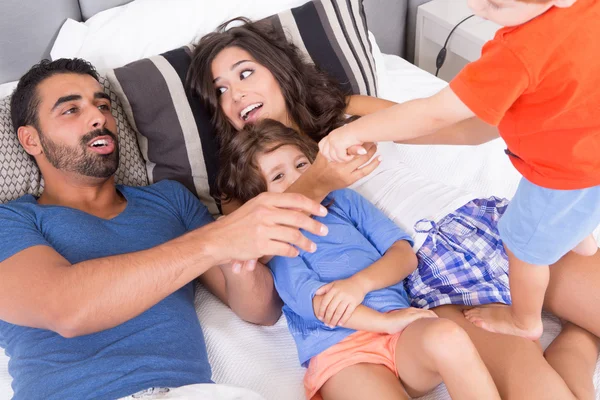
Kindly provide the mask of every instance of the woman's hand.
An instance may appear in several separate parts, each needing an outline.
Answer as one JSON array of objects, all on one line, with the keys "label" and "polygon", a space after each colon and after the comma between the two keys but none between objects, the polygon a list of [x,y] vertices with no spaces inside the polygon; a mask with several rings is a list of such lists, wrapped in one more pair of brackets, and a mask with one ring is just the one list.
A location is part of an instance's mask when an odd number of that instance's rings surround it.
[{"label": "woman's hand", "polygon": [[385,319],[386,333],[390,334],[394,334],[402,331],[413,322],[419,319],[430,318],[439,318],[433,311],[411,307],[403,309],[391,311],[384,316]]},{"label": "woman's hand", "polygon": [[327,284],[321,287],[317,290],[316,295],[323,296],[320,305],[317,318],[330,327],[343,326],[352,315],[357,306],[361,304],[366,294],[365,285],[356,277],[350,277],[350,278],[334,281]]}]

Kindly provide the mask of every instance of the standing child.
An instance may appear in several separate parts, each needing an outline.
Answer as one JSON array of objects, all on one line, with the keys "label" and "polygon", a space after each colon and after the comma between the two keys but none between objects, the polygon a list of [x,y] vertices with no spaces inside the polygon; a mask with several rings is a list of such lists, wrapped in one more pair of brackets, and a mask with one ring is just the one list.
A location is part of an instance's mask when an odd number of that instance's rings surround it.
[{"label": "standing child", "polygon": [[[408,399],[407,395],[418,398],[444,381],[453,399],[500,399],[493,381],[469,337],[459,326],[449,320],[438,319],[433,312],[410,307],[402,281],[417,267],[417,259],[411,247],[411,238],[369,202],[353,191],[347,189],[334,192],[322,203],[330,208],[326,218],[315,217],[328,227],[330,233],[324,238],[308,235],[318,246],[313,253],[301,251],[296,258],[275,257],[269,264],[273,274],[275,286],[284,303],[283,310],[296,343],[301,364],[308,367],[304,381],[307,398],[344,399]],[[221,149],[221,166],[217,185],[224,201],[235,199],[243,203],[265,191],[283,192],[310,166],[318,150],[315,142],[280,123],[270,120],[264,120],[254,125],[248,125]]]},{"label": "standing child", "polygon": [[512,306],[479,307],[464,313],[474,324],[490,331],[538,339],[542,333],[541,311],[549,279],[549,267],[571,250],[584,255],[592,255],[598,250],[591,233],[600,222],[600,150],[600,56],[600,0],[469,0],[469,4],[476,14],[507,27],[499,31],[494,39],[485,45],[480,59],[470,64],[443,90],[434,96],[397,105],[335,130],[320,143],[321,152],[332,161],[350,159],[347,148],[369,141],[393,140],[400,143],[459,144],[480,144],[501,135],[507,145],[506,153],[523,177],[515,195],[499,224],[499,231],[509,257],[509,270]]}]

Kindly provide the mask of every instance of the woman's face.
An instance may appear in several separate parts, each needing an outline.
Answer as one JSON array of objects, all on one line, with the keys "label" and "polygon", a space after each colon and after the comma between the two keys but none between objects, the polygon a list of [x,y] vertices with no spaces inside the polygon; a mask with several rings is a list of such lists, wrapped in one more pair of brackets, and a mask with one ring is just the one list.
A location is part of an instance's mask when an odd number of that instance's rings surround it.
[{"label": "woman's face", "polygon": [[257,163],[264,179],[267,184],[267,192],[283,193],[306,171],[311,164],[308,158],[297,147],[290,145],[285,145],[269,153],[262,153],[257,155]]},{"label": "woman's face", "polygon": [[218,95],[221,108],[228,119],[237,130],[241,130],[247,122],[255,122],[264,118],[274,119],[288,126],[290,125],[287,110],[280,86],[273,75],[267,68],[256,62],[248,52],[238,47],[230,47],[223,50],[215,57],[211,67],[214,85]]}]

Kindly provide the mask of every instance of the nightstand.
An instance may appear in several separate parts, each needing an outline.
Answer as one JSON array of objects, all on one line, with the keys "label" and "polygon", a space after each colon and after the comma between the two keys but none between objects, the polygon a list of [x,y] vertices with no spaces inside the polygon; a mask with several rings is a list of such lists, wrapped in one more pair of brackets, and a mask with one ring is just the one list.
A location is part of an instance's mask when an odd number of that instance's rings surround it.
[{"label": "nightstand", "polygon": [[[417,14],[417,27],[415,49],[415,65],[433,74],[436,72],[436,57],[443,46],[450,32],[456,24],[473,13],[469,8],[466,0],[434,0],[419,7]],[[483,45],[493,37],[500,26],[494,23],[475,16],[466,21],[455,30],[448,43],[447,49],[448,53],[444,64],[439,73],[440,78],[449,81],[468,63],[477,60],[480,56]]]}]

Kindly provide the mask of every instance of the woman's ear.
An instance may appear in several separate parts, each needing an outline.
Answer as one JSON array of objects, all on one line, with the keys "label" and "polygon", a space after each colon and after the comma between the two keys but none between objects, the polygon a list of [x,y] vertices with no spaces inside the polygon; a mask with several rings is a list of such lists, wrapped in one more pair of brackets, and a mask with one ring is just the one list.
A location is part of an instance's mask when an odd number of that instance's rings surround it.
[{"label": "woman's ear", "polygon": [[31,124],[26,126],[22,126],[18,128],[17,133],[20,142],[23,147],[27,153],[34,157],[38,155],[44,153],[39,139],[39,133]]}]

